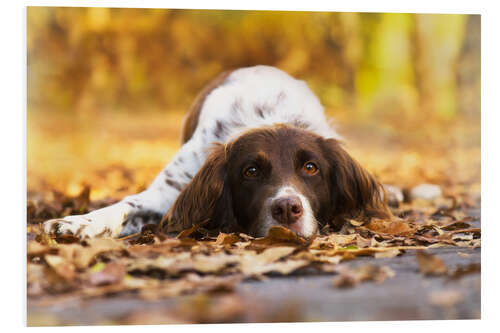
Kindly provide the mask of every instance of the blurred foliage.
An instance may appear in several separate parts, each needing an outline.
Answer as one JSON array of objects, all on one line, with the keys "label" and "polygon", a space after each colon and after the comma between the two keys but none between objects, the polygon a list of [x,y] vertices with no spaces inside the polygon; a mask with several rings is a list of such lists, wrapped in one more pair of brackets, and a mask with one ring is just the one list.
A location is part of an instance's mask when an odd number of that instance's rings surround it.
[{"label": "blurred foliage", "polygon": [[340,132],[348,139],[350,152],[385,182],[410,186],[422,181],[446,184],[477,183],[479,177],[480,63],[480,15],[402,14],[250,11],[27,7],[28,88],[28,186],[30,196],[56,189],[68,194],[78,194],[86,183],[92,185],[91,199],[115,198],[142,190],[178,149],[181,118],[200,89],[220,72],[227,69],[258,64],[274,65],[307,82],[339,124]]},{"label": "blurred foliage", "polygon": [[258,64],[274,65],[307,82],[329,111],[356,117],[386,117],[397,124],[408,122],[416,125],[420,119],[450,119],[459,114],[472,114],[477,120],[480,109],[480,17],[476,15],[306,12],[139,9],[104,8],[27,7],[28,86],[28,111],[40,113],[58,111],[74,113],[87,113],[120,110],[146,111],[187,109],[197,92],[211,79],[225,69]]}]

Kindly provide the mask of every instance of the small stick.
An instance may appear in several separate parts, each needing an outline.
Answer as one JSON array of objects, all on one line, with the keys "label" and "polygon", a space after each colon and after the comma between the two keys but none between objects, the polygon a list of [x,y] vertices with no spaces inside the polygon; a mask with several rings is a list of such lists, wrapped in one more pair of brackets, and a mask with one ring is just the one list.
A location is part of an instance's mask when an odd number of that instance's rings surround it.
[{"label": "small stick", "polygon": [[133,233],[135,234],[131,234],[117,239],[118,240],[127,240],[134,237],[138,236],[142,233]]}]

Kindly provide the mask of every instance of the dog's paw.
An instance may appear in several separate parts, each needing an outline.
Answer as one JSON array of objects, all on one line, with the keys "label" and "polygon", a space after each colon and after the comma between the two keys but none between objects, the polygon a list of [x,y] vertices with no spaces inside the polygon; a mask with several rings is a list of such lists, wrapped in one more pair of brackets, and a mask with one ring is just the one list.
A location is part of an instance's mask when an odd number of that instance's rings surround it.
[{"label": "dog's paw", "polygon": [[44,222],[44,232],[58,236],[63,235],[72,235],[81,239],[97,237],[98,236],[110,236],[111,232],[108,228],[104,228],[90,217],[83,215],[75,215],[58,219],[54,219]]}]

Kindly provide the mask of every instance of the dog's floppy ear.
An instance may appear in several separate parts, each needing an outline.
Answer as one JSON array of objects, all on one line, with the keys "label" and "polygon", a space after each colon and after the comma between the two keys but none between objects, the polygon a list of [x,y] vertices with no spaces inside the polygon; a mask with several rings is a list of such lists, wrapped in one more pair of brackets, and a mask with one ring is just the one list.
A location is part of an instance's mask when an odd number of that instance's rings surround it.
[{"label": "dog's floppy ear", "polygon": [[340,142],[334,139],[322,140],[322,146],[326,157],[330,165],[330,177],[332,188],[331,190],[333,203],[335,220],[333,223],[340,227],[345,218],[372,217],[387,218],[392,216],[384,200],[386,196],[382,185],[366,170],[342,148]]},{"label": "dog's floppy ear", "polygon": [[166,228],[166,232],[174,232],[184,230],[196,225],[202,225],[209,228],[227,229],[235,223],[233,214],[231,197],[228,186],[226,186],[226,146],[221,144],[217,144],[207,158],[204,164],[188,185],[182,190],[177,199],[162,220],[162,227]]}]

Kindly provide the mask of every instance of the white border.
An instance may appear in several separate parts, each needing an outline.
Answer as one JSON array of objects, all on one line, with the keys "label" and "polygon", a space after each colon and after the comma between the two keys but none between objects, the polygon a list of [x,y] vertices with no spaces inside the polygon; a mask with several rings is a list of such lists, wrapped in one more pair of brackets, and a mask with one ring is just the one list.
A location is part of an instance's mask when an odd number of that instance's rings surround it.
[{"label": "white border", "polygon": [[196,1],[194,0],[174,1],[146,0],[142,1],[134,0],[105,0],[101,1],[97,0],[80,1],[76,0],[47,0],[43,1],[31,0],[33,1],[25,0],[23,5],[42,6],[70,6],[93,7],[112,7],[159,8],[228,9],[251,10],[283,10],[306,11],[334,11],[357,12],[390,12],[413,13],[449,13],[478,14],[484,12],[485,4],[488,1],[466,1],[462,0],[448,1],[421,0],[417,3],[413,1],[396,1],[380,0],[376,1],[362,0],[354,0],[338,2],[334,1],[311,0],[307,1],[271,1],[257,0],[249,2],[242,1],[238,2],[225,0]]}]

